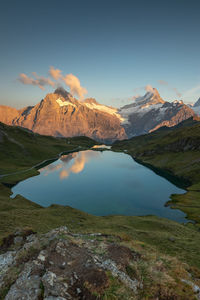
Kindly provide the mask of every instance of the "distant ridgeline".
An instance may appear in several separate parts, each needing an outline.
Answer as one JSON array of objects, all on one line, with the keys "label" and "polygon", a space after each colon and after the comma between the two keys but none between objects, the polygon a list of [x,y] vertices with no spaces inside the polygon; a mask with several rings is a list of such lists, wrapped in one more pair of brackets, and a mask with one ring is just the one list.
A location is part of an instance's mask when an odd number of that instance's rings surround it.
[{"label": "distant ridgeline", "polygon": [[49,94],[35,106],[27,107],[19,110],[6,106],[0,106],[0,121],[9,125],[16,125],[27,128],[35,132],[45,135],[50,135],[58,137],[87,136],[98,141],[110,143],[116,140],[121,140],[144,134],[155,130],[163,126],[171,127],[176,125],[184,120],[195,116],[195,112],[197,113],[199,106],[187,106],[181,101],[168,102],[163,100],[156,89],[146,93],[143,97],[136,98],[134,102],[119,109],[99,104],[94,98],[88,98],[83,101],[79,101],[62,88],[57,88],[54,93]]}]

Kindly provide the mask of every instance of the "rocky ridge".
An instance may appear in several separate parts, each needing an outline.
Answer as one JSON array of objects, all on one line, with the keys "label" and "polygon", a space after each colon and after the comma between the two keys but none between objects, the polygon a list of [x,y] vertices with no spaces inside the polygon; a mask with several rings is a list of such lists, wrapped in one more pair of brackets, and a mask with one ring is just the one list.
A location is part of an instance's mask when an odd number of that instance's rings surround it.
[{"label": "rocky ridge", "polygon": [[195,116],[194,110],[190,107],[186,105],[181,101],[168,102],[163,100],[156,89],[152,89],[152,91],[148,92],[142,97],[137,97],[134,102],[119,109],[100,104],[94,98],[88,98],[83,101],[79,101],[62,88],[57,88],[54,93],[47,94],[45,98],[36,105],[32,107],[26,107],[20,110],[4,106],[0,106],[0,121],[9,125],[15,125],[27,128],[37,133],[45,135],[50,135],[58,137],[87,136],[98,141],[110,143],[116,140],[120,140],[148,133],[157,129],[163,126],[173,127],[184,120]]},{"label": "rocky ridge", "polygon": [[[127,274],[125,268],[131,260],[138,260],[139,254],[135,253],[125,246],[120,246],[114,243],[108,243],[105,236],[99,233],[87,234],[88,235],[70,233],[66,227],[62,227],[40,236],[38,236],[32,232],[24,233],[17,232],[4,241],[6,246],[13,243],[15,246],[13,250],[4,253],[0,255],[0,289],[2,290],[9,280],[11,284],[5,296],[5,300],[11,300],[24,299],[28,300],[43,299],[47,300],[60,299],[97,299],[109,286],[109,279],[108,272],[120,281],[130,292],[137,294],[137,289],[142,287],[142,283],[135,279],[131,279]],[[97,241],[98,237],[102,242]],[[13,276],[11,279],[9,273]]]},{"label": "rocky ridge", "polygon": [[[200,299],[200,289],[195,280],[179,265],[178,276],[182,276],[178,281],[171,278],[172,274],[166,270],[165,261],[169,264],[168,258],[155,258],[153,263],[148,261],[146,255],[134,250],[130,247],[130,243],[125,244],[119,236],[106,235],[101,233],[81,234],[69,232],[68,227],[59,227],[45,234],[38,235],[30,230],[26,231],[18,231],[4,239],[1,249],[0,262],[0,298],[7,300],[41,300],[92,299],[127,299],[145,299],[147,284],[142,274],[138,273],[139,266],[143,266],[141,270],[145,267],[145,261],[149,268],[151,280],[151,287],[153,286],[154,299],[187,299],[188,295],[193,299]],[[180,287],[176,289],[178,283],[186,294],[185,298],[178,296],[178,290]]]},{"label": "rocky ridge", "polygon": [[190,108],[199,116],[200,116],[200,97],[193,105],[189,105]]},{"label": "rocky ridge", "polygon": [[195,116],[195,112],[181,101],[176,100],[172,102],[168,102],[163,100],[160,96],[157,90],[154,88],[152,92],[147,92],[143,97],[137,97],[133,103],[125,106],[120,109],[119,112],[124,119],[123,123],[122,123],[129,138],[135,136],[145,134],[154,131],[163,126],[172,127],[189,118]]},{"label": "rocky ridge", "polygon": [[24,108],[22,112],[20,111],[9,109],[13,112],[10,114],[9,110],[4,107],[0,107],[0,121],[5,123],[19,126],[27,128],[37,133],[44,135],[50,135],[58,137],[87,136],[96,140],[112,142],[113,140],[127,138],[124,128],[120,125],[120,117],[117,113],[116,109],[102,105],[91,99],[87,99],[83,102],[77,100],[69,93],[63,89],[59,88],[53,93],[49,94],[39,103],[33,107]]}]

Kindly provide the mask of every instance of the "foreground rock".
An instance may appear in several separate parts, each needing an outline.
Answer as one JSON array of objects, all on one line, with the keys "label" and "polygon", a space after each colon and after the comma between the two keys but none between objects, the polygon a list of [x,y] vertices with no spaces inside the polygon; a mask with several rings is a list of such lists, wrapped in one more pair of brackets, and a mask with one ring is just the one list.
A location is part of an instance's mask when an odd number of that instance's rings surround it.
[{"label": "foreground rock", "polygon": [[[194,299],[200,296],[200,291],[197,285],[191,281],[191,277],[180,279],[180,283],[186,291],[184,296],[179,297],[175,290],[171,290],[171,284],[176,286],[176,284],[170,276],[166,277],[164,266],[156,261],[155,264],[148,262],[152,273],[151,286],[157,286],[157,291],[153,291],[155,295],[161,295],[161,297],[149,298],[145,296],[146,292],[145,273],[139,273],[140,265],[144,271],[146,257],[142,254],[125,245],[121,238],[117,236],[104,235],[99,233],[94,234],[76,234],[69,232],[66,227],[61,227],[41,236],[30,232],[18,232],[4,240],[1,250],[5,253],[0,254],[0,298],[7,300],[39,300],[43,299],[48,300],[83,299]],[[163,283],[168,279],[169,290],[162,292],[157,282],[154,282],[154,274],[157,268],[163,271],[164,277],[159,277]],[[194,298],[187,298],[188,295]],[[149,292],[151,295],[151,290],[149,287]]]}]

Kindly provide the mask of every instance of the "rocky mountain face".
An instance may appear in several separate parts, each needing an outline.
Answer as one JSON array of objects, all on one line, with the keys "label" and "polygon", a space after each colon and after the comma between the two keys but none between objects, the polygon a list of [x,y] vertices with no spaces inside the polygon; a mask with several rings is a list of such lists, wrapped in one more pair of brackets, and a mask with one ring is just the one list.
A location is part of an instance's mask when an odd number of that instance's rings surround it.
[{"label": "rocky mountain face", "polygon": [[199,116],[200,116],[200,98],[199,98],[194,105],[190,105],[191,109]]},{"label": "rocky mountain face", "polygon": [[199,107],[200,105],[200,97],[194,105],[194,107]]},{"label": "rocky mountain face", "polygon": [[19,116],[20,114],[18,110],[14,108],[7,106],[1,105],[0,108],[0,120],[1,122],[6,124],[8,125],[12,125],[13,119]]},{"label": "rocky mountain face", "polygon": [[77,100],[66,91],[60,88],[53,93],[49,94],[39,103],[33,107],[28,107],[20,111],[9,109],[5,110],[3,106],[1,108],[0,120],[5,123],[25,127],[35,132],[45,135],[51,135],[59,137],[83,136],[84,135],[95,139],[96,140],[111,142],[117,139],[121,140],[127,137],[124,129],[121,125],[120,116],[117,112],[117,109],[98,104],[94,99],[86,99],[83,103]]},{"label": "rocky mountain face", "polygon": [[119,112],[123,120],[122,124],[129,138],[131,137],[140,135],[148,133],[158,129],[159,128],[165,126],[170,127],[174,126],[183,121],[195,115],[194,111],[186,105],[181,101],[176,100],[172,102],[167,102],[162,99],[156,89],[151,92],[147,92],[143,97],[136,98],[134,103],[125,106],[120,109]]},{"label": "rocky mountain face", "polygon": [[84,135],[92,138],[98,141],[107,142],[112,142],[116,140],[120,140],[147,133],[155,130],[163,126],[171,127],[195,115],[195,111],[181,101],[167,102],[162,99],[156,89],[146,93],[143,97],[136,98],[134,102],[119,109],[99,104],[95,99],[91,98],[86,99],[82,102],[77,100],[69,93],[61,88],[57,88],[54,93],[49,94],[39,103],[33,107],[29,107],[19,110],[5,106],[0,106],[0,121],[10,125],[16,125],[27,128],[35,132],[45,135],[50,135],[58,137],[63,137],[80,136]]}]

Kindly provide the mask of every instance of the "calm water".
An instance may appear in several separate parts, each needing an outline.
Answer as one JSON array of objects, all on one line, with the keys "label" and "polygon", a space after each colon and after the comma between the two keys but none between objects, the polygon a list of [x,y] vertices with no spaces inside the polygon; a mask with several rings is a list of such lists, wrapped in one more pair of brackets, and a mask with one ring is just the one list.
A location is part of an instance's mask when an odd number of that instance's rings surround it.
[{"label": "calm water", "polygon": [[155,215],[167,218],[181,222],[186,222],[185,214],[178,210],[173,210],[163,205],[169,200],[171,193],[184,193],[185,191],[177,187],[165,179],[157,175],[151,170],[135,162],[129,155],[122,153],[116,153],[109,151],[104,152],[88,150],[89,151],[79,152],[62,156],[59,160],[39,170],[41,174],[18,183],[13,189],[13,198],[16,194],[20,194],[29,199],[45,207],[54,204],[67,205],[95,215],[108,215],[112,214],[129,215]]}]

